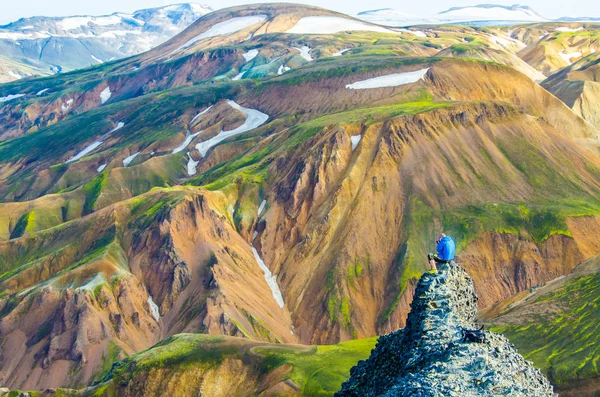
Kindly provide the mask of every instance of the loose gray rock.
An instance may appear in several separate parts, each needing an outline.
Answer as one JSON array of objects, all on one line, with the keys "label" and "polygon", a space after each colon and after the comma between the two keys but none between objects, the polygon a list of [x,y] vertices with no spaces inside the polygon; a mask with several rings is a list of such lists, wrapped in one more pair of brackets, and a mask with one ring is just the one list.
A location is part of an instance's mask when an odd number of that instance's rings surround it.
[{"label": "loose gray rock", "polygon": [[532,363],[524,359],[504,336],[485,331],[486,343],[462,342],[463,329],[477,329],[477,297],[471,277],[457,264],[453,262],[442,267],[438,274],[424,274],[418,283],[405,328],[380,337],[369,358],[358,363],[350,372],[350,376],[335,397],[359,396],[364,397],[376,396],[385,397],[398,396],[439,397],[504,396],[553,397],[553,389],[548,381]]}]

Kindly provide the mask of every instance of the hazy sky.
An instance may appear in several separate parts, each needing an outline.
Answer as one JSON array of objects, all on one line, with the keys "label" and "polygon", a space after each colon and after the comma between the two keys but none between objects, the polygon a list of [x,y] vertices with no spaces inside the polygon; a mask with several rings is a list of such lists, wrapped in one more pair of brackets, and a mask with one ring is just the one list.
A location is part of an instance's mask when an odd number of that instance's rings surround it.
[{"label": "hazy sky", "polygon": [[[80,15],[84,14],[91,15],[109,14],[117,11],[124,12],[176,3],[181,3],[186,1],[149,0],[21,0],[0,0],[0,23],[5,23],[24,17],[37,15],[52,16]],[[374,0],[368,1],[346,0],[307,0],[294,2],[316,5],[351,14],[370,9],[385,8],[395,8],[409,14],[418,15],[429,15],[446,9],[451,6],[459,6],[489,3],[507,5],[515,4],[516,0],[423,0],[419,1],[411,0]],[[600,0],[530,0],[522,3],[528,5],[545,17],[552,18],[563,16],[587,16],[600,17]],[[209,0],[193,2],[210,5],[214,9],[243,4],[265,2],[248,0]]]}]

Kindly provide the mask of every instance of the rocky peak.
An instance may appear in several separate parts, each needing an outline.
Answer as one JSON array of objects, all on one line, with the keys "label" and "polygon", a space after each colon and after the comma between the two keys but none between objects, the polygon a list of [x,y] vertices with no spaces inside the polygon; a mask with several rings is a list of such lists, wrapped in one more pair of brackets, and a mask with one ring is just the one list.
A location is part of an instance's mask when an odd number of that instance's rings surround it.
[{"label": "rocky peak", "polygon": [[485,331],[486,342],[482,343],[462,342],[464,329],[477,329],[477,297],[471,277],[455,262],[443,267],[437,274],[424,274],[418,283],[405,328],[379,338],[377,345],[367,360],[361,361],[352,369],[350,379],[345,382],[336,396],[532,396],[553,396],[552,387],[544,376],[518,353],[515,348],[504,336]]}]

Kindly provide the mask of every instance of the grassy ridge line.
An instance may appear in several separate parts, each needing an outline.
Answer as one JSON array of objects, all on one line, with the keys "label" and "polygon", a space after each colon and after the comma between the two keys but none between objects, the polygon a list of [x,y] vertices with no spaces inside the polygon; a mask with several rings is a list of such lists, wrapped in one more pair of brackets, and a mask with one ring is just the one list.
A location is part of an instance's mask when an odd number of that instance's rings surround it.
[{"label": "grassy ridge line", "polygon": [[120,362],[103,378],[94,395],[110,395],[111,391],[119,386],[120,382],[130,382],[135,379],[143,379],[151,373],[153,369],[161,368],[169,371],[169,376],[174,376],[190,368],[194,368],[200,370],[217,367],[226,359],[240,360],[256,369],[259,381],[278,368],[285,365],[292,368],[287,378],[300,387],[303,396],[331,396],[340,388],[341,384],[349,375],[349,371],[359,360],[367,358],[375,345],[377,337],[345,342],[339,344],[324,346],[280,345],[256,342],[241,338],[195,334],[180,334],[165,339],[150,349],[136,354]]},{"label": "grassy ridge line", "polygon": [[492,326],[491,331],[505,334],[517,347],[522,355],[536,364],[549,378],[554,384],[563,385],[575,380],[596,377],[600,375],[598,368],[600,361],[600,305],[600,274],[596,273],[571,280],[561,287],[538,298],[531,306],[541,308],[533,314],[528,316],[519,324],[500,325]]}]

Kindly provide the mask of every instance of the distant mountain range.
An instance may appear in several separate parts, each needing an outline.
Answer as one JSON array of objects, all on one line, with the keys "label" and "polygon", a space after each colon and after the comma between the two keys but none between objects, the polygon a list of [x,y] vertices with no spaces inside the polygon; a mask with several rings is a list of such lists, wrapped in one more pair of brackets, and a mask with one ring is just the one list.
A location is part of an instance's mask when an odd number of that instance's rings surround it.
[{"label": "distant mountain range", "polygon": [[[518,4],[510,6],[506,6],[494,4],[481,4],[476,6],[456,7],[452,7],[446,10],[430,16],[416,16],[407,14],[397,10],[388,8],[365,11],[358,14],[359,18],[370,22],[393,26],[405,26],[425,24],[456,24],[481,25],[507,25],[526,22],[549,22],[554,21],[544,17],[528,6]],[[564,17],[556,20],[562,22],[589,21],[595,21],[600,19],[596,18],[580,18]]]},{"label": "distant mountain range", "polygon": [[131,14],[119,13],[103,16],[36,17],[24,18],[12,23],[0,27],[0,83],[32,76],[49,75],[59,72],[82,68],[113,60],[138,54],[147,51],[174,36],[200,17],[212,11],[208,6],[193,4],[179,4],[162,7],[140,10]]}]

